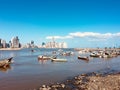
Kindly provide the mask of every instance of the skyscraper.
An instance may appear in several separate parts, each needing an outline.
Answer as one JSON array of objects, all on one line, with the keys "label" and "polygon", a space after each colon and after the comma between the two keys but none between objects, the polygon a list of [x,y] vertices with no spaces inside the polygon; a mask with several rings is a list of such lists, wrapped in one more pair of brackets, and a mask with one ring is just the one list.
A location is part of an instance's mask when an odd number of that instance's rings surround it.
[{"label": "skyscraper", "polygon": [[1,42],[1,38],[0,41],[0,48],[2,48]]},{"label": "skyscraper", "polygon": [[19,40],[17,35],[15,38],[14,36],[11,40],[12,48],[20,48],[20,45]]},{"label": "skyscraper", "polygon": [[6,48],[7,46],[6,41],[5,40],[1,40],[2,48]]},{"label": "skyscraper", "polygon": [[1,38],[0,40],[0,46],[1,44]]}]

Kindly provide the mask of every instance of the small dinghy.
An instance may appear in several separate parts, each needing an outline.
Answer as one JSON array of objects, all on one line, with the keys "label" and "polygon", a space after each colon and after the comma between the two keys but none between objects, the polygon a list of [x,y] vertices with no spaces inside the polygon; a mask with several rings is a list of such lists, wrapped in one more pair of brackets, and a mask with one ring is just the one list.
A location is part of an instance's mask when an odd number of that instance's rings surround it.
[{"label": "small dinghy", "polygon": [[78,56],[78,59],[89,61],[89,58],[85,56]]},{"label": "small dinghy", "polygon": [[56,56],[49,56],[43,55],[39,55],[38,58],[38,60],[47,60],[56,59],[58,57]]},{"label": "small dinghy", "polygon": [[50,61],[55,62],[67,62],[67,59],[53,59]]}]

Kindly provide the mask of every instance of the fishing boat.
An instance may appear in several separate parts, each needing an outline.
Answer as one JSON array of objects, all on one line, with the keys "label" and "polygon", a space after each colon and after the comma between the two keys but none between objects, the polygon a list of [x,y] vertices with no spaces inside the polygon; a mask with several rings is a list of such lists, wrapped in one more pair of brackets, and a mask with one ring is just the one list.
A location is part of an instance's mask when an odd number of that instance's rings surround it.
[{"label": "fishing boat", "polygon": [[40,55],[39,57],[38,55],[38,60],[45,60],[56,59],[58,57],[56,56],[52,56]]},{"label": "fishing boat", "polygon": [[100,54],[96,53],[92,53],[91,52],[90,57],[100,57]]},{"label": "fishing boat", "polygon": [[85,60],[89,61],[89,58],[85,56],[78,56],[78,59]]},{"label": "fishing boat", "polygon": [[12,60],[13,57],[10,58],[1,60],[0,61],[0,67],[4,67],[5,68],[10,65],[13,61]]},{"label": "fishing boat", "polygon": [[70,56],[74,54],[74,52],[70,51],[66,52],[64,52],[60,55],[66,56]]},{"label": "fishing boat", "polygon": [[67,62],[67,59],[51,59],[52,62]]}]

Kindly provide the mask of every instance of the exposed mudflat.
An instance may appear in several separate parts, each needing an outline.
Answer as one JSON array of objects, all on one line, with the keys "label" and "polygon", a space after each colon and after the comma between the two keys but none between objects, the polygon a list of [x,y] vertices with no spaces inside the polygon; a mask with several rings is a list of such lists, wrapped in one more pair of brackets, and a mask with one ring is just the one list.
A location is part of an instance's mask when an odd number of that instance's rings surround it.
[{"label": "exposed mudflat", "polygon": [[109,75],[95,73],[92,73],[88,74],[83,74],[75,77],[72,79],[64,81],[66,82],[61,83],[57,83],[49,86],[43,85],[38,89],[36,90],[120,90],[120,73],[112,74],[107,74]]}]

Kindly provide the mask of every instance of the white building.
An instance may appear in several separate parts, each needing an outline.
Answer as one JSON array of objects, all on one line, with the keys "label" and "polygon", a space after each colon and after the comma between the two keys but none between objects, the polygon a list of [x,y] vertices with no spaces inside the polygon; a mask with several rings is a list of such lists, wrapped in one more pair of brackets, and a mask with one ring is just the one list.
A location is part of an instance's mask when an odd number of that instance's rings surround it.
[{"label": "white building", "polygon": [[68,47],[66,42],[63,42],[63,48],[68,48]]},{"label": "white building", "polygon": [[49,48],[67,48],[67,43],[66,42],[62,42],[58,43],[58,42],[53,41],[51,42],[47,42],[44,46],[44,47]]},{"label": "white building", "polygon": [[13,37],[11,40],[11,47],[14,48],[20,48],[20,45],[18,37],[16,36],[17,37]]}]

